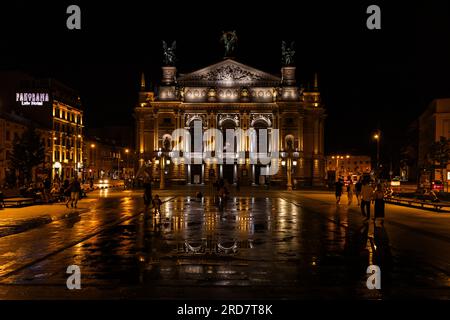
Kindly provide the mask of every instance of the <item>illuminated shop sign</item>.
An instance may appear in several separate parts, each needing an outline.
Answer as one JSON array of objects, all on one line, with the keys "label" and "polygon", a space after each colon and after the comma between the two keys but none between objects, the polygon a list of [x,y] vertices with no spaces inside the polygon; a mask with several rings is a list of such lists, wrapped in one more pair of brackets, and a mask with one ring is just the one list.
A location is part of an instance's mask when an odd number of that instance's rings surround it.
[{"label": "illuminated shop sign", "polygon": [[47,93],[24,93],[20,92],[22,93],[16,93],[16,102],[20,102],[21,106],[32,105],[42,106],[45,102],[49,102],[49,94]]}]

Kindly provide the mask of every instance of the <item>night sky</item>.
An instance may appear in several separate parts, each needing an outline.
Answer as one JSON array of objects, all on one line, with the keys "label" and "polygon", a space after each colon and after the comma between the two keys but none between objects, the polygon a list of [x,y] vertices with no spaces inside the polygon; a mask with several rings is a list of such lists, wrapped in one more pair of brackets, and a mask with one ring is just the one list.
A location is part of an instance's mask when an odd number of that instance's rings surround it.
[{"label": "night sky", "polygon": [[[319,72],[319,83],[328,114],[325,143],[327,152],[352,152],[375,154],[375,143],[370,139],[372,130],[379,128],[383,131],[382,155],[386,162],[392,156],[395,161],[407,128],[418,116],[433,98],[450,97],[450,4],[426,2],[420,5],[409,2],[393,3],[341,1],[294,1],[279,1],[267,3],[259,1],[186,1],[182,3],[167,1],[147,1],[145,6],[142,1],[106,2],[93,6],[92,2],[74,1],[51,4],[18,1],[0,10],[0,68],[18,68],[42,76],[52,76],[79,90],[84,104],[87,125],[94,127],[113,125],[133,125],[132,111],[137,100],[140,72],[145,70],[148,80],[154,85],[159,81],[162,58],[161,40],[177,40],[178,71],[184,74],[222,60],[223,48],[219,40],[223,30],[236,30],[239,38],[236,60],[277,75],[280,70],[280,44],[282,40],[296,40],[297,78],[304,86],[313,79],[314,72]],[[66,29],[66,7],[70,4],[79,4],[82,11],[82,31],[70,31]],[[366,7],[374,3],[380,5],[382,12],[382,30],[370,30],[366,28]]]}]

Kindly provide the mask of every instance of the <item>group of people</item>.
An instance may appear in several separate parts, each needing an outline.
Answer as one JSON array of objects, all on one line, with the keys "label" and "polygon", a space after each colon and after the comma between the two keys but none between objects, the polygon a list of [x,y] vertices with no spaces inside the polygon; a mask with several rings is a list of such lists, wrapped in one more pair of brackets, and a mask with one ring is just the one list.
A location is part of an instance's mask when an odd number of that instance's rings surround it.
[{"label": "group of people", "polygon": [[[380,218],[382,224],[384,222],[385,208],[385,191],[381,183],[378,183],[374,188],[372,182],[368,179],[360,179],[355,184],[350,178],[346,187],[347,191],[348,205],[352,205],[354,194],[356,197],[358,206],[360,206],[362,214],[367,222],[370,219],[371,203],[374,203],[374,223],[378,217]],[[335,184],[335,188],[336,204],[340,204],[345,185],[343,179],[339,179]]]}]

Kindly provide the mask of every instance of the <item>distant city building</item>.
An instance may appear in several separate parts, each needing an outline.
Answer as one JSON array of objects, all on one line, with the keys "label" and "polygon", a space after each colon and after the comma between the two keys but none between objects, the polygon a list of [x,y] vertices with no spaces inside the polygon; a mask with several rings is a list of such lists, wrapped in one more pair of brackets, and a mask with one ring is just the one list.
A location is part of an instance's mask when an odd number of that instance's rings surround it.
[{"label": "distant city building", "polygon": [[135,163],[134,150],[130,148],[122,146],[115,141],[97,137],[90,136],[85,138],[83,168],[83,180],[96,179],[124,179],[133,178],[135,173],[134,164]]},{"label": "distant city building", "polygon": [[418,177],[418,155],[419,125],[419,121],[415,119],[408,127],[404,133],[402,140],[404,143],[400,149],[400,164],[399,169],[400,179],[403,181],[416,182]]},{"label": "distant city building", "polygon": [[[10,169],[10,156],[13,151],[13,141],[18,138],[30,127],[34,125],[31,121],[13,113],[8,113],[0,112],[0,185],[3,185],[7,183],[7,177],[11,174]],[[51,173],[52,163],[52,150],[53,152],[52,144],[52,132],[44,128],[37,127],[36,131],[41,137],[45,150],[45,156],[44,161],[40,167],[34,169],[32,176],[33,178],[39,175],[43,176]],[[13,176],[18,175],[14,171]]]},{"label": "distant city building", "polygon": [[[419,118],[419,132],[418,155],[418,165],[422,172],[430,165],[429,155],[431,146],[434,142],[439,141],[440,137],[450,138],[450,98],[444,99],[436,99],[431,102]],[[449,180],[450,167],[448,167],[443,172],[444,176],[441,176],[441,170],[436,170],[428,175],[429,174],[421,174],[421,184],[430,184],[434,180],[439,180],[445,182]]]},{"label": "distant city building", "polygon": [[[280,76],[275,76],[240,63],[229,57],[218,63],[187,74],[179,75],[175,66],[162,66],[163,80],[156,93],[147,90],[144,77],[142,78],[138,104],[135,109],[136,127],[136,145],[140,166],[149,165],[155,179],[166,179],[174,183],[201,184],[222,178],[231,183],[239,182],[245,185],[255,185],[269,183],[288,184],[319,185],[324,184],[324,132],[325,110],[321,99],[316,75],[313,86],[305,91],[296,84],[295,67],[291,66],[282,67]],[[222,131],[223,140],[223,152],[234,160],[220,165],[214,155],[198,163],[187,163],[182,159],[176,162],[171,160],[170,152],[164,156],[163,151],[173,151],[175,146],[192,160],[195,154],[217,150],[217,141],[210,135],[197,151],[188,138],[175,142],[171,136],[174,129],[186,129],[192,138],[196,122],[203,132],[213,128]],[[274,143],[270,138],[274,128],[279,130],[279,149],[283,150],[272,164],[276,163],[280,170],[274,175],[262,175],[262,169],[269,167],[261,162],[250,164],[249,152],[261,154],[272,150]],[[245,130],[254,129],[256,133],[268,132],[268,150],[259,149],[259,144],[245,136],[235,143],[233,149],[225,139],[226,129],[239,129]]]},{"label": "distant city building", "polygon": [[360,176],[364,174],[370,174],[372,169],[371,166],[371,157],[364,155],[338,154],[328,155],[325,158],[325,171],[326,179],[328,183],[337,181],[339,178],[343,178],[347,179],[348,176]]},{"label": "distant city building", "polygon": [[83,112],[78,94],[76,91],[53,79],[46,78],[42,79],[33,77],[25,73],[14,71],[0,72],[0,110],[6,114],[14,114],[28,120],[30,125],[49,132],[50,143],[46,138],[46,146],[51,149],[50,159],[45,163],[49,163],[52,177],[59,176],[63,179],[70,179],[76,175],[81,176],[83,154],[82,156],[83,134]]}]

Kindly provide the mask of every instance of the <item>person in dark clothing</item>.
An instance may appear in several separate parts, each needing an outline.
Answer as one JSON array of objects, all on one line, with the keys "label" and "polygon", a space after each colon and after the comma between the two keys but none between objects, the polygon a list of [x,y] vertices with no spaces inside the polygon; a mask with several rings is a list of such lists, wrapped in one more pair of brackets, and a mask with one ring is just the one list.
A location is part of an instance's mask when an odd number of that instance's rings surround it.
[{"label": "person in dark clothing", "polygon": [[359,179],[355,185],[355,193],[357,200],[358,206],[360,205],[361,195],[362,185],[361,178],[359,178]]},{"label": "person in dark clothing", "polygon": [[68,179],[65,179],[63,184],[63,188],[62,189],[64,194],[66,205],[67,208],[70,201],[70,197],[71,193],[69,186],[70,188],[70,183]]},{"label": "person in dark clothing", "polygon": [[[77,177],[75,176],[69,188],[70,190],[70,195],[71,207],[73,208],[77,208],[77,204],[79,197],[81,189],[81,185]],[[66,205],[68,208],[68,203]]]},{"label": "person in dark clothing", "polygon": [[153,202],[154,211],[155,215],[159,213],[161,216],[161,209],[162,201],[160,200],[159,195],[155,195],[155,199],[154,197]]},{"label": "person in dark clothing", "polygon": [[381,218],[381,222],[382,226],[384,224],[385,206],[384,195],[384,191],[381,184],[378,184],[374,193],[374,224],[377,218]]},{"label": "person in dark clothing", "polygon": [[51,201],[50,200],[50,199],[51,181],[49,177],[47,176],[44,181],[43,184],[43,188],[44,200],[47,202]]},{"label": "person in dark clothing", "polygon": [[341,196],[343,191],[343,187],[344,185],[341,179],[339,179],[335,184],[335,189],[336,203],[339,204],[340,204]]},{"label": "person in dark clothing", "polygon": [[144,191],[144,198],[145,212],[148,212],[148,210],[150,206],[152,203],[152,188],[151,181],[147,181],[143,183]]}]

